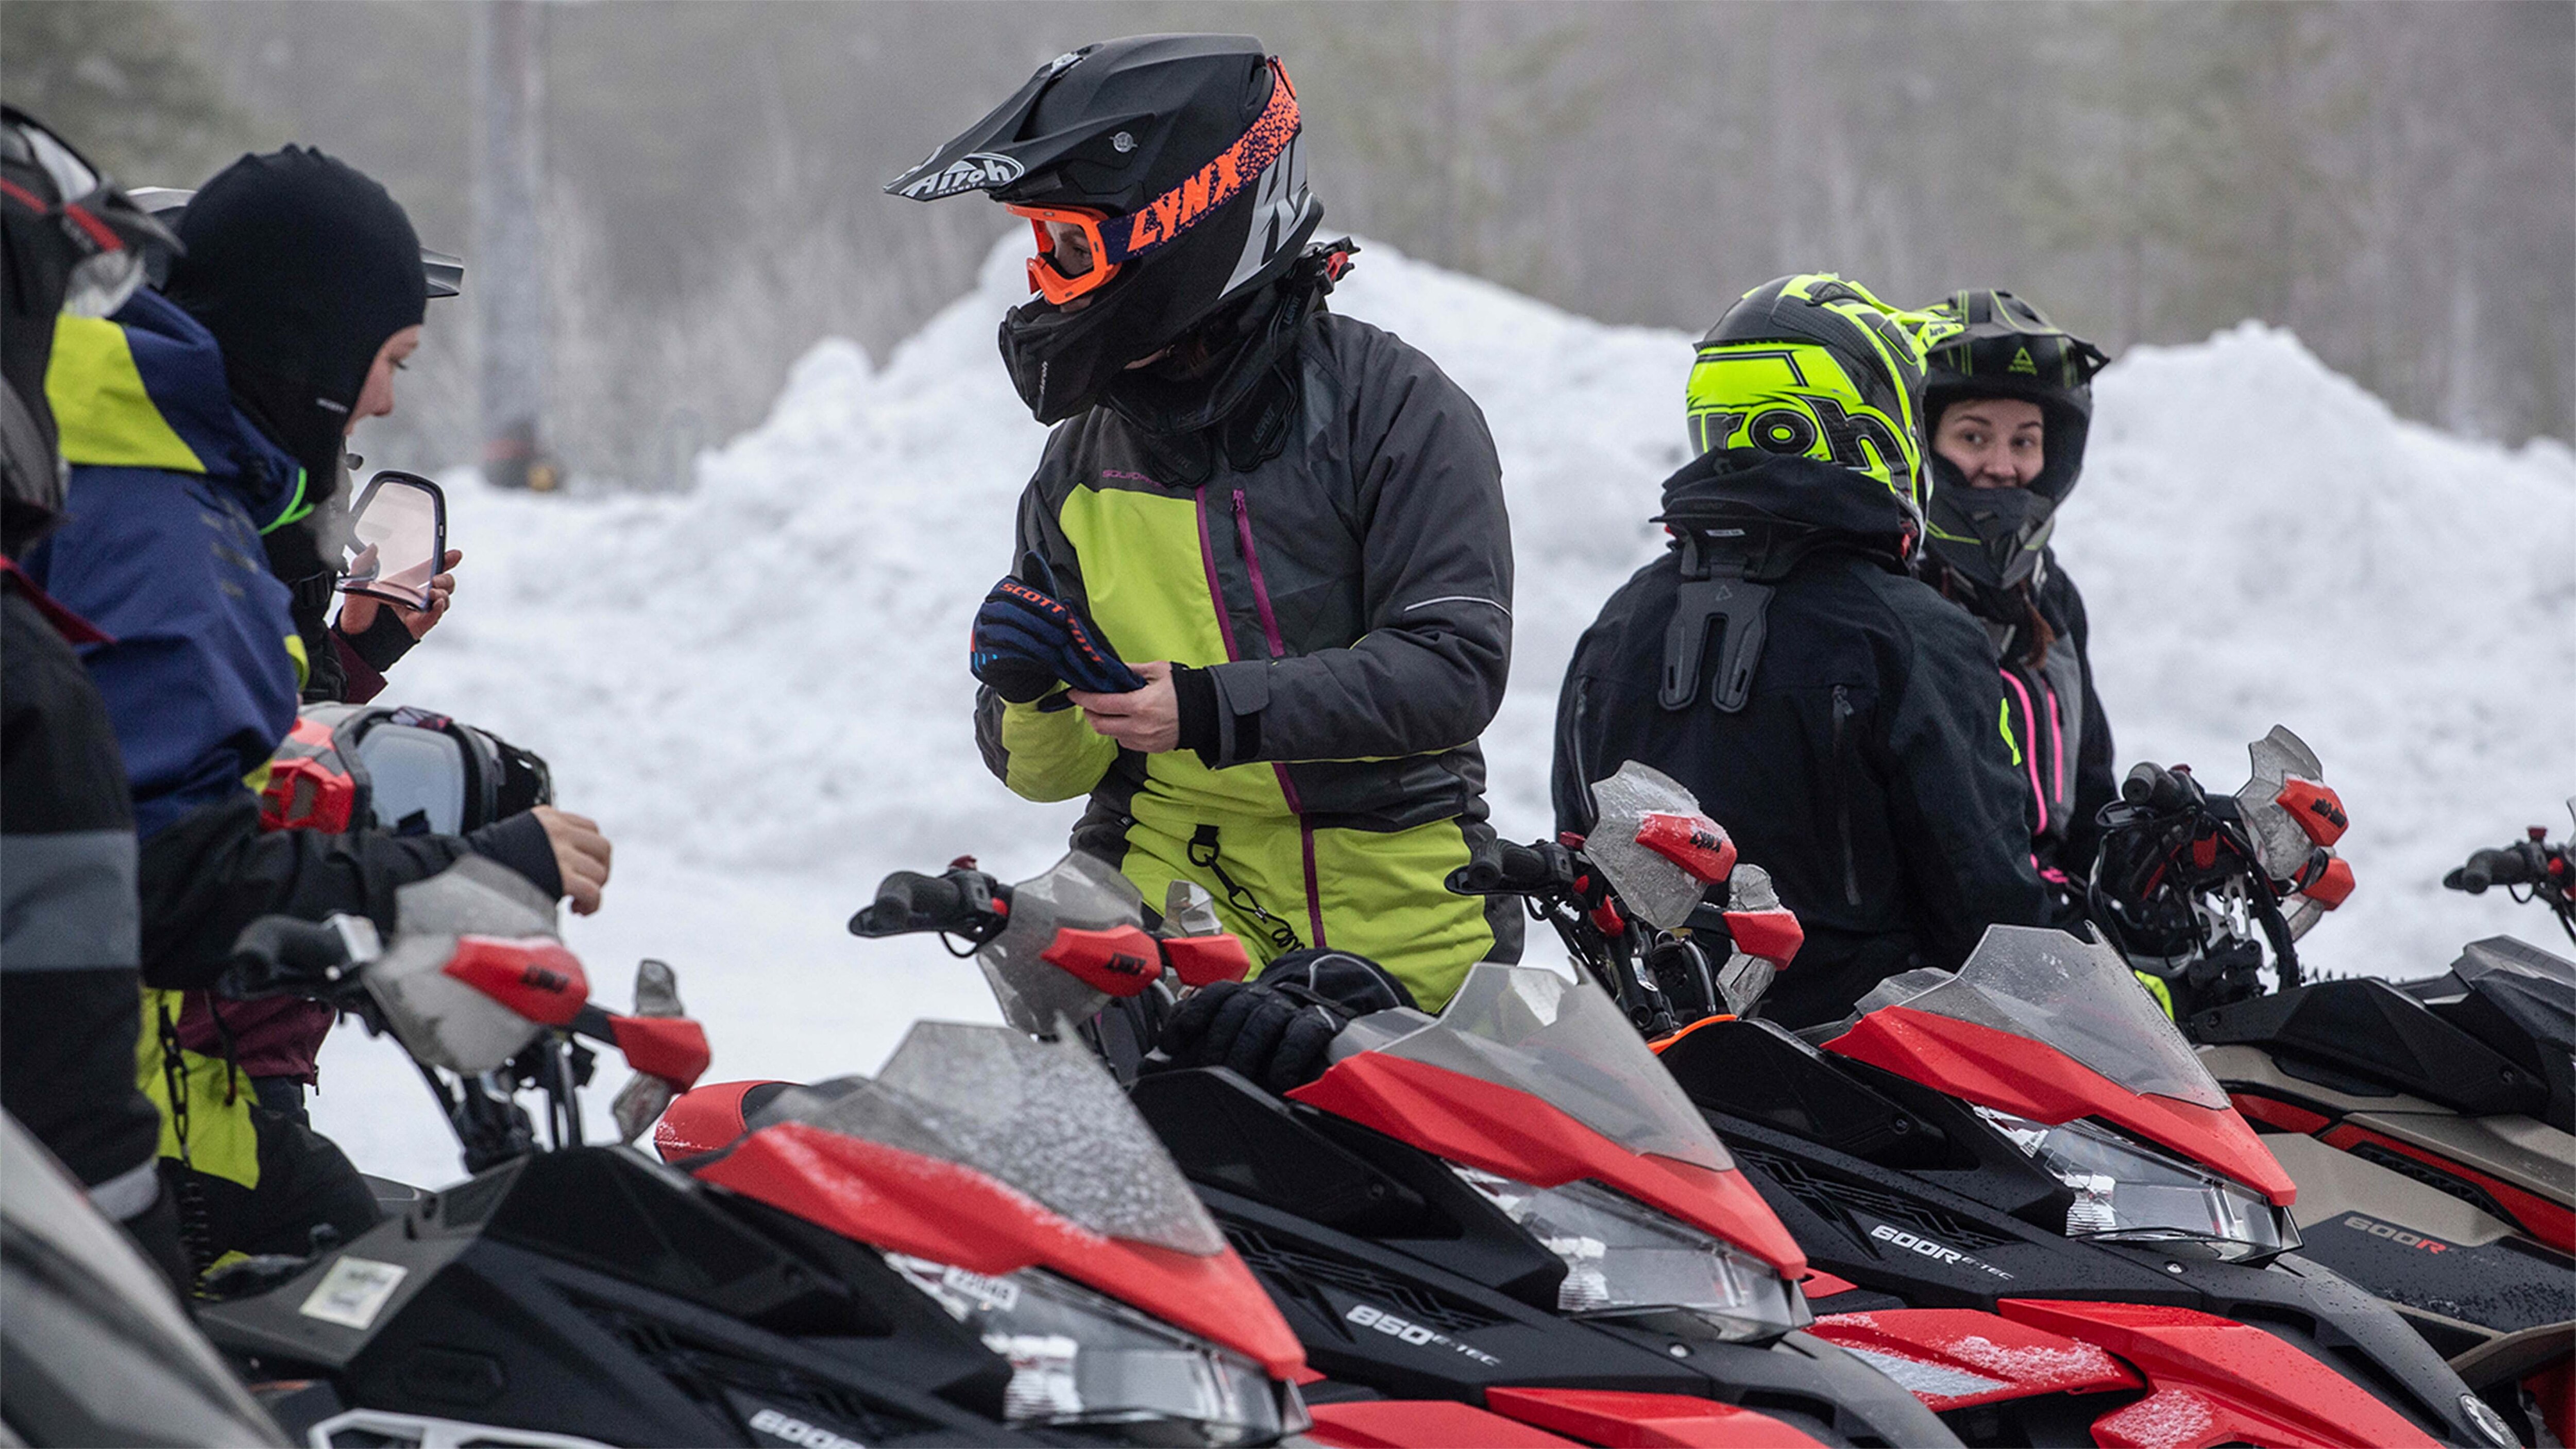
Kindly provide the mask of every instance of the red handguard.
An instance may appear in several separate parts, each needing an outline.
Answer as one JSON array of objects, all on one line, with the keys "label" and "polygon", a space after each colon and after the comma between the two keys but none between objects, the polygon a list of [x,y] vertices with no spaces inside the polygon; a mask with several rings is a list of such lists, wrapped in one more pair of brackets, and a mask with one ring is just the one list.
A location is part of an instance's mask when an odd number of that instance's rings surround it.
[{"label": "red handguard", "polygon": [[711,1053],[703,1027],[692,1018],[665,1016],[627,1016],[610,1014],[608,1018],[616,1045],[635,1071],[660,1078],[683,1092],[693,1086],[711,1062]]},{"label": "red handguard", "polygon": [[1723,918],[1737,950],[1770,962],[1776,967],[1786,969],[1803,944],[1803,929],[1793,912],[1783,906],[1760,910],[1723,913]]},{"label": "red handguard", "polygon": [[1704,815],[1682,815],[1655,811],[1644,816],[1636,834],[1637,843],[1654,851],[1702,882],[1713,883],[1725,880],[1737,861],[1737,850],[1721,826]]},{"label": "red handguard", "polygon": [[1154,939],[1140,928],[1132,925],[1105,930],[1059,929],[1052,944],[1041,955],[1041,959],[1064,970],[1095,989],[1116,997],[1135,997],[1148,988],[1161,974],[1161,955]]},{"label": "red handguard", "polygon": [[1248,955],[1239,938],[1230,933],[1221,933],[1165,939],[1161,942],[1162,954],[1186,987],[1201,987],[1220,981],[1242,981],[1252,969]]},{"label": "red handguard", "polygon": [[2346,831],[2349,821],[2338,794],[2331,788],[2321,783],[2294,776],[2289,777],[2274,801],[2287,810],[2302,829],[2317,845],[2332,847]]},{"label": "red handguard", "polygon": [[578,959],[560,943],[544,936],[513,940],[471,935],[460,937],[455,952],[443,969],[445,974],[472,987],[528,1019],[556,1027],[570,1026],[589,998],[586,976]]},{"label": "red handguard", "polygon": [[2331,857],[2315,878],[2300,888],[2301,894],[2328,910],[2338,907],[2351,893],[2355,886],[2355,877],[2349,864],[2340,857]]}]

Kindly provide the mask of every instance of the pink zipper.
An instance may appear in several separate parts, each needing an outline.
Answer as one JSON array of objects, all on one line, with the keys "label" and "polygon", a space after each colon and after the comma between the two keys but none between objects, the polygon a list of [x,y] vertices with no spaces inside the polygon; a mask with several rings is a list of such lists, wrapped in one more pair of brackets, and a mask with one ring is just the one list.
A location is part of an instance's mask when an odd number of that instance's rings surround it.
[{"label": "pink zipper", "polygon": [[2042,787],[2037,754],[2039,742],[2036,729],[2037,719],[2028,690],[2010,670],[2000,670],[2002,676],[2020,698],[2028,725],[2029,748],[2025,752],[2025,760],[2038,811],[2038,822],[2033,835],[2044,834],[2048,827],[2048,801]]},{"label": "pink zipper", "polygon": [[[1243,552],[1271,659],[1286,656],[1254,545],[1247,500],[1242,489],[1234,489],[1232,500],[1239,544]],[[1272,767],[1289,809],[1299,818],[1306,897],[1314,947],[1326,946],[1320,903],[1314,833],[1305,820],[1301,800],[1285,765],[1274,762]],[[1240,658],[1215,562],[1206,506],[1206,490],[1204,484],[1195,490],[1198,526],[1206,581],[1230,662]]]}]

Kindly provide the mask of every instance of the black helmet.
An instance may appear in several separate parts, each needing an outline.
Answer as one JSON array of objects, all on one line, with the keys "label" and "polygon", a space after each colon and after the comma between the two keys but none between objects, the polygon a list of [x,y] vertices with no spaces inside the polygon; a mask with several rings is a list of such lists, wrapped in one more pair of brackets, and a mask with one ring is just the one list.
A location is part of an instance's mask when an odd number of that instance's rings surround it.
[{"label": "black helmet", "polygon": [[[1224,304],[1277,280],[1297,261],[1323,212],[1305,183],[1296,95],[1280,63],[1249,36],[1170,35],[1127,38],[1088,46],[1052,60],[997,109],[887,185],[886,192],[925,201],[982,190],[1033,222],[1040,254],[1029,263],[1033,300],[1008,313],[1000,345],[1019,392],[1041,423],[1063,420],[1099,402],[1127,365],[1165,348]],[[1079,275],[1062,272],[1049,255],[1047,222],[1079,226],[1090,246],[1091,265]]]},{"label": "black helmet", "polygon": [[12,556],[33,542],[61,511],[63,482],[44,382],[58,313],[102,317],[116,310],[144,278],[147,254],[177,249],[175,237],[59,136],[15,107],[0,106],[0,294],[0,376],[5,376],[11,418],[5,464],[5,546]]},{"label": "black helmet", "polygon": [[[1929,311],[1959,329],[1930,347],[1925,414],[1928,461],[1937,479],[1926,546],[1935,561],[1966,582],[1974,594],[2010,621],[2022,618],[2027,606],[1998,598],[2031,579],[2053,528],[2053,510],[2072,491],[2081,471],[2091,412],[2090,380],[2109,359],[2099,349],[2050,322],[2035,306],[2003,290],[1971,289],[1957,292]],[[1994,396],[2037,404],[2044,417],[2043,466],[2030,485],[2019,489],[1971,489],[1957,468],[1928,446],[1946,406]]]}]

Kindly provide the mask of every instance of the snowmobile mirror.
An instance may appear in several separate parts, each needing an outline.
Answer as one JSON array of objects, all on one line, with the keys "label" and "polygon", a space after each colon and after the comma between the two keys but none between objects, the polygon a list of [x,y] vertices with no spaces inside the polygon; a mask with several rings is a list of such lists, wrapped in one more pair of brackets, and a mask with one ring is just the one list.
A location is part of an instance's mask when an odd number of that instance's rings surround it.
[{"label": "snowmobile mirror", "polygon": [[431,579],[438,573],[446,551],[446,519],[443,492],[436,483],[413,474],[384,469],[371,478],[351,515],[349,551],[338,588],[342,593],[361,594],[421,611],[432,605]]}]

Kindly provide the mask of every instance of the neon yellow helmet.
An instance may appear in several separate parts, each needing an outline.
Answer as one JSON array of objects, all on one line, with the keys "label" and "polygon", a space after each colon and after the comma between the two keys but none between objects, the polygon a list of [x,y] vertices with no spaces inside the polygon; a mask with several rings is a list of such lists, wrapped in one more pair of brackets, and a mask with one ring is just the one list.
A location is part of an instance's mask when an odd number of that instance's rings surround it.
[{"label": "neon yellow helmet", "polygon": [[1956,324],[1929,314],[1903,312],[1880,301],[1863,286],[1827,272],[1782,277],[1745,293],[1702,338],[1685,390],[1690,443],[1698,453],[1744,447],[1840,464],[1888,487],[1919,523],[1928,500],[1921,413],[1926,370],[1924,349],[1945,340]]}]

